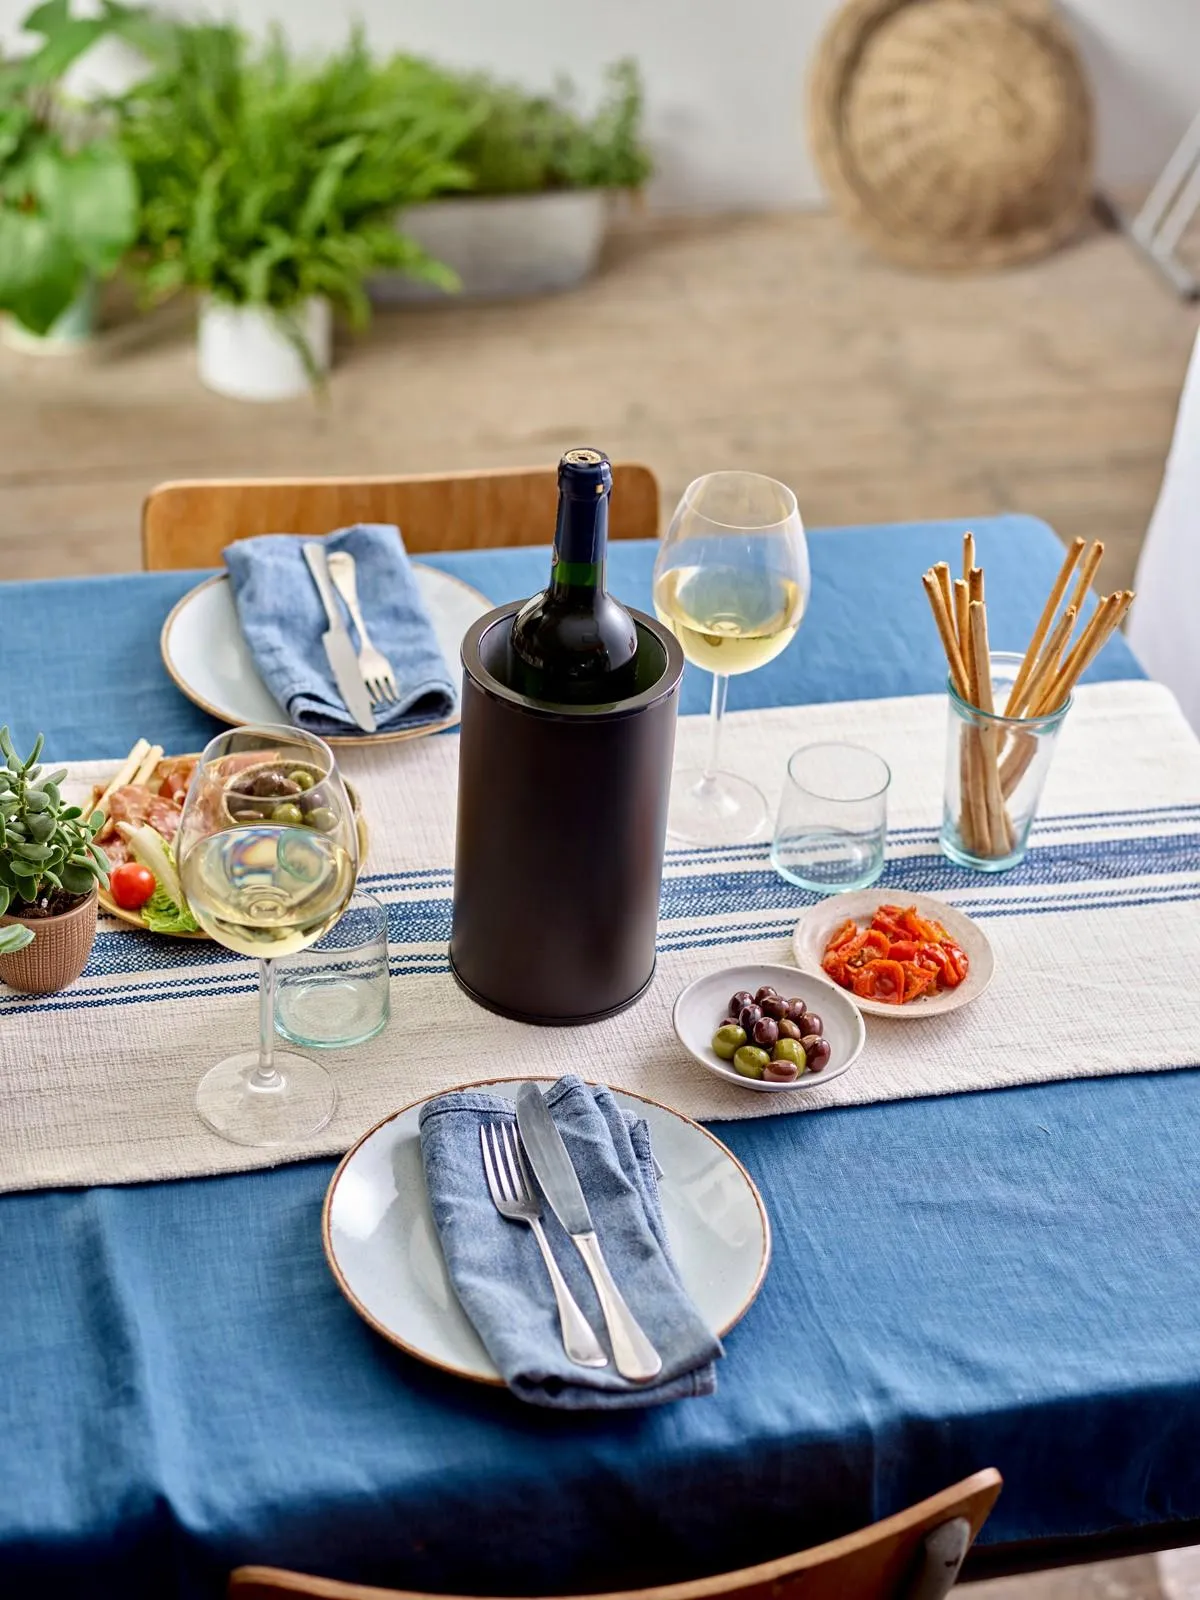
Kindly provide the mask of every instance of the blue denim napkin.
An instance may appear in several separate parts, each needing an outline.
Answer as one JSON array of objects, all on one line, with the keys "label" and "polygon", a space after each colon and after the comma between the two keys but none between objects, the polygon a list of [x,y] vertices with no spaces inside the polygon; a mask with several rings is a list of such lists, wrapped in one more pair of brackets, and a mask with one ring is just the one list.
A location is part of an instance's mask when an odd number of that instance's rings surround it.
[{"label": "blue denim napkin", "polygon": [[[281,533],[238,541],[224,551],[243,633],[264,683],[293,723],[320,736],[360,732],[338,693],[321,639],[328,626],[325,611],[302,554],[302,539]],[[451,670],[442,655],[398,529],[394,526],[360,524],[319,539],[328,554],[345,549],[356,559],[359,604],[373,643],[390,661],[400,695],[396,706],[375,708],[377,727],[390,732],[447,720],[457,712],[457,692]],[[347,612],[341,606],[343,619],[356,650],[361,647]]]},{"label": "blue denim napkin", "polygon": [[503,1220],[491,1202],[482,1161],[479,1128],[487,1121],[515,1121],[512,1103],[480,1091],[452,1092],[426,1104],[420,1118],[423,1163],[434,1220],[456,1294],[503,1378],[518,1398],[543,1406],[573,1410],[646,1407],[685,1397],[711,1394],[717,1386],[713,1361],[724,1353],[684,1290],[669,1252],[646,1121],[623,1113],[612,1093],[567,1075],[548,1091],[546,1100],[576,1168],[608,1266],[631,1309],[664,1361],[662,1372],[652,1384],[632,1384],[616,1373],[600,1308],[582,1259],[546,1203],[542,1218],[553,1251],[577,1301],[611,1357],[608,1369],[581,1369],[566,1358],[548,1274],[528,1225]]}]

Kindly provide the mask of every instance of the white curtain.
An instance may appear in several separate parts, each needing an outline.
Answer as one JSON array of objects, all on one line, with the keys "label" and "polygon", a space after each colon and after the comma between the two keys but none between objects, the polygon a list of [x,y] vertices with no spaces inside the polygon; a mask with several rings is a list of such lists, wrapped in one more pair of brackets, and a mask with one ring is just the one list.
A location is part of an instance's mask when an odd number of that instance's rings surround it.
[{"label": "white curtain", "polygon": [[1172,442],[1159,495],[1140,558],[1135,585],[1137,592],[1128,627],[1128,640],[1149,674],[1173,690],[1194,730],[1200,735],[1200,334],[1185,379]]}]

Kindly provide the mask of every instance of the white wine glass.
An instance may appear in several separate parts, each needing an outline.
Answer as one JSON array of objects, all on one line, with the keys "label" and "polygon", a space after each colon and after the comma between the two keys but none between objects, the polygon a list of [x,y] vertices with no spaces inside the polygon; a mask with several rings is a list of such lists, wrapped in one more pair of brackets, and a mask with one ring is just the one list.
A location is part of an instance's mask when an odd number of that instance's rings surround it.
[{"label": "white wine glass", "polygon": [[792,490],[767,476],[741,471],[720,471],[698,478],[684,491],[655,562],[653,592],[656,615],[676,636],[688,661],[713,673],[709,751],[705,767],[674,773],[667,831],[687,843],[719,845],[746,842],[761,834],[768,819],[767,801],[759,788],[745,777],[719,769],[720,736],[730,676],[760,668],[780,653],[796,635],[810,591],[810,571],[803,525]]},{"label": "white wine glass", "polygon": [[201,756],[187,794],[177,840],[179,867],[185,895],[200,926],[217,944],[260,961],[259,1047],[233,1054],[211,1067],[199,1084],[195,1104],[200,1117],[220,1135],[242,1145],[273,1146],[296,1142],[320,1130],[331,1118],[336,1101],[335,1083],[324,1067],[307,1057],[275,1049],[274,960],[310,947],[338,920],[354,891],[359,852],[355,817],[331,751],[323,741],[295,727],[249,726],[214,737]]}]

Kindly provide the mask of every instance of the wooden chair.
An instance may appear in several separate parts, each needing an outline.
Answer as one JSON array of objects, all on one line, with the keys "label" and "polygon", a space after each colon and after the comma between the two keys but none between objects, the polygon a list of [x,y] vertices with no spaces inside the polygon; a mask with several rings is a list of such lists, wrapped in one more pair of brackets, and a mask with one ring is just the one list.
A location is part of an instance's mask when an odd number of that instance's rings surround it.
[{"label": "wooden chair", "polygon": [[[592,1596],[587,1600],[941,1600],[952,1588],[967,1552],[1000,1492],[1002,1477],[993,1469],[985,1469],[900,1513],[857,1532],[793,1555],[724,1575],[614,1595]],[[231,1575],[229,1600],[406,1600],[438,1600],[432,1596],[346,1583],[263,1567],[243,1567]]]},{"label": "wooden chair", "polygon": [[[399,525],[409,553],[549,543],[553,536],[556,505],[556,469],[541,467],[390,477],[206,480],[167,482],[150,491],[142,507],[143,569],[158,570],[220,566],[222,548],[237,540],[269,532],[319,536],[359,521]],[[659,489],[654,473],[641,463],[614,463],[609,536],[619,539],[658,537]]]}]

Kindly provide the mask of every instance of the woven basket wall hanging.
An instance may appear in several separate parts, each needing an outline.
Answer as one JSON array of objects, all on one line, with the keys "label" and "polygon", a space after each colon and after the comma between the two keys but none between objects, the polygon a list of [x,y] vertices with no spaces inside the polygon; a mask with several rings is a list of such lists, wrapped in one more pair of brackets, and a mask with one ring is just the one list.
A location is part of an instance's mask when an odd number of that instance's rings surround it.
[{"label": "woven basket wall hanging", "polygon": [[848,0],[832,20],[821,42],[810,79],[809,128],[812,151],[836,210],[883,255],[907,266],[938,269],[986,268],[1015,263],[1050,251],[1076,230],[1091,200],[1093,143],[1091,100],[1085,74],[1068,31],[1045,0]]}]

